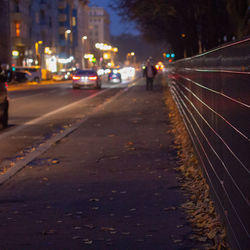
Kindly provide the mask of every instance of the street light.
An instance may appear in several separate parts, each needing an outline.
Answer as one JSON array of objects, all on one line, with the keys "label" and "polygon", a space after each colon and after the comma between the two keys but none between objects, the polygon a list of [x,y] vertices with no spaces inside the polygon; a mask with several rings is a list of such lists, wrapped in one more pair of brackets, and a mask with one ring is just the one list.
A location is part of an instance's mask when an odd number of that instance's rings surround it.
[{"label": "street light", "polygon": [[39,41],[35,43],[35,50],[37,59],[37,63],[40,67],[41,63],[41,60],[39,50],[39,45],[43,44],[43,41]]},{"label": "street light", "polygon": [[69,29],[68,28],[65,32],[65,36],[67,51],[69,57],[70,55],[69,40],[68,38],[71,33],[71,30]]},{"label": "street light", "polygon": [[82,37],[82,67],[85,68],[86,67],[85,62],[84,53],[85,55],[85,44],[84,46],[85,41],[89,38],[85,35],[83,36]]}]

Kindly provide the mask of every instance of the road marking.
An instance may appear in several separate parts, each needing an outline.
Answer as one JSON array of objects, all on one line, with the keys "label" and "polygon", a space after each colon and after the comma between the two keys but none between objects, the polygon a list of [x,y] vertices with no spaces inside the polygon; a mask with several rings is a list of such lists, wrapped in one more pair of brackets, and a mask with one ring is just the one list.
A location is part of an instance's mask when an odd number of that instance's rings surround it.
[{"label": "road marking", "polygon": [[[112,97],[105,102],[96,107],[91,114],[90,114],[73,125],[69,128],[65,129],[63,133],[60,133],[43,143],[39,146],[33,151],[29,153],[20,160],[19,160],[11,167],[4,173],[0,176],[0,185],[2,184],[13,176],[18,172],[23,169],[26,165],[32,161],[40,155],[44,153],[53,145],[54,145],[65,137],[72,133],[76,130],[85,122],[91,117],[95,114],[101,110],[107,105],[115,100],[123,94],[127,92],[128,88],[135,86],[135,83],[133,84],[127,88],[121,90]],[[0,169],[3,169],[11,163],[14,163],[6,160],[0,164]],[[102,93],[107,91],[109,89],[107,89],[89,97],[88,99],[92,98]]]},{"label": "road marking", "polygon": [[42,116],[29,121],[17,127],[5,132],[4,133],[0,135],[0,139],[2,139],[14,134],[15,133],[19,131],[20,131],[28,126],[37,124],[38,123],[48,117],[54,115],[58,113],[66,110],[83,103],[91,99],[108,91],[111,89],[116,87],[118,85],[113,85],[115,86],[112,86],[108,89],[107,89],[100,91],[82,99],[72,103],[68,105],[57,109],[45,114]]}]

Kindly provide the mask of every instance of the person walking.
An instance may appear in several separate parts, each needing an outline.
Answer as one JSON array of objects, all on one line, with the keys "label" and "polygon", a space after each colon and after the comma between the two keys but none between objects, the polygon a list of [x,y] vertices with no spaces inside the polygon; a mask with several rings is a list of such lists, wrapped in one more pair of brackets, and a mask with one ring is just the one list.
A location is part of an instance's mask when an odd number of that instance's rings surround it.
[{"label": "person walking", "polygon": [[155,67],[151,64],[151,60],[149,58],[147,61],[147,64],[145,68],[143,74],[145,78],[146,76],[146,90],[153,90],[153,84],[154,78],[157,73],[157,71]]}]

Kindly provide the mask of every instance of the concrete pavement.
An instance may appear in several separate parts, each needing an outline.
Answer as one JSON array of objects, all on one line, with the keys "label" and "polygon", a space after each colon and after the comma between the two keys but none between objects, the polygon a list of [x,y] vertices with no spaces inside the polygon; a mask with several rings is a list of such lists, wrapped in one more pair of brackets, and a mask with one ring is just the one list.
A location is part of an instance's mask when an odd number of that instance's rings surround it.
[{"label": "concrete pavement", "polygon": [[177,179],[178,175],[175,171],[176,164],[175,153],[171,147],[173,137],[168,133],[169,127],[168,115],[163,98],[163,89],[160,76],[153,91],[146,91],[144,80],[139,81],[137,85],[129,89],[122,95],[89,118],[75,131],[63,139],[34,161],[1,187],[0,198],[0,249],[140,249],[190,249],[199,247],[193,242],[187,239],[192,230],[185,218],[184,211],[178,207],[185,201],[184,194],[180,191]]}]

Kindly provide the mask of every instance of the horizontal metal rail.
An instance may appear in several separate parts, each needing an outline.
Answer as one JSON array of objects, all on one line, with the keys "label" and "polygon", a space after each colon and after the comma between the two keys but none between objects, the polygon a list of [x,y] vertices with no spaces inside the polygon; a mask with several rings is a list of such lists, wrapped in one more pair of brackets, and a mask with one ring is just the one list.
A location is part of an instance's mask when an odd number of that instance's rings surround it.
[{"label": "horizontal metal rail", "polygon": [[225,45],[197,56],[177,61],[172,64],[171,72],[168,75],[169,86],[174,99],[188,131],[202,166],[205,175],[212,191],[211,195],[214,199],[217,206],[218,210],[224,219],[229,234],[229,238],[233,249],[249,249],[250,245],[250,127],[250,37],[246,39]]}]

